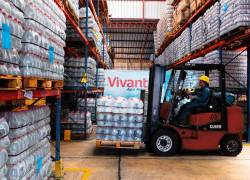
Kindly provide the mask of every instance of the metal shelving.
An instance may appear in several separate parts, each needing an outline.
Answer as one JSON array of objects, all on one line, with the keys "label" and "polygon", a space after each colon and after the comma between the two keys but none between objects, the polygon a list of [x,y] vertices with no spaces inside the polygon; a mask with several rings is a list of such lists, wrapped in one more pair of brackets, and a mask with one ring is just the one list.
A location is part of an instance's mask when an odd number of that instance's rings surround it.
[{"label": "metal shelving", "polygon": [[[162,54],[168,45],[172,42],[188,27],[200,17],[200,15],[201,15],[218,0],[207,0],[206,3],[199,8],[177,31],[173,32],[170,36],[166,36],[163,42],[160,47],[157,51],[156,56],[158,56]],[[178,4],[179,0],[177,0],[172,3],[176,6]]]},{"label": "metal shelving", "polygon": [[[26,99],[25,94],[26,90],[5,90],[7,91],[2,90],[1,89],[0,94],[1,92],[0,101],[7,101]],[[57,89],[53,89],[55,90],[29,90],[27,91],[32,92],[33,96],[32,95],[33,100],[35,98],[52,97],[50,96],[60,97],[61,93],[61,90]]]},{"label": "metal shelving", "polygon": [[[205,55],[208,53],[221,47],[230,47],[230,49],[238,48],[244,46],[246,46],[250,39],[250,28],[245,28],[247,29],[242,30],[237,33],[236,33],[233,35],[229,33],[228,34],[227,36],[222,39],[217,39],[200,49],[186,56],[167,66],[167,69],[171,69],[179,65],[186,63],[191,60]],[[239,42],[242,41],[241,45],[238,44],[236,45],[233,44],[234,42]]]},{"label": "metal shelving", "polygon": [[[86,36],[87,35],[84,35],[80,28],[75,21],[68,11],[64,6],[62,2],[59,0],[54,0],[60,9],[61,9],[72,26],[77,32],[81,38],[85,45],[86,46],[88,47],[89,51],[95,58],[95,59],[100,66],[104,68],[108,68],[108,67],[105,63],[103,59],[101,58],[100,54],[96,51],[95,47],[91,44]],[[93,14],[95,13],[93,12],[92,12]]]}]

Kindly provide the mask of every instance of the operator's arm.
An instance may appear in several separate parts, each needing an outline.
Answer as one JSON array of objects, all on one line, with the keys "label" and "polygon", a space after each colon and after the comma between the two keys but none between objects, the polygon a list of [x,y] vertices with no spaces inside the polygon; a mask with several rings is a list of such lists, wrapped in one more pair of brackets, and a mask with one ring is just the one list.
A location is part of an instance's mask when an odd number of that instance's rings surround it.
[{"label": "operator's arm", "polygon": [[211,91],[210,89],[206,87],[207,88],[203,88],[203,90],[196,94],[196,96],[192,99],[200,103],[206,103],[208,101]]}]

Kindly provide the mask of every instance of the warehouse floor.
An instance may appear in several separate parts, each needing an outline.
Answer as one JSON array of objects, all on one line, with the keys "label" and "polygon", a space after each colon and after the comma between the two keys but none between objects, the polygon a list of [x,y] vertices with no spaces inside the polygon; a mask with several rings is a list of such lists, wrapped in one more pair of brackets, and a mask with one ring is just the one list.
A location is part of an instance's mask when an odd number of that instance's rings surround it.
[{"label": "warehouse floor", "polygon": [[190,152],[186,152],[174,157],[157,157],[143,151],[129,150],[125,150],[117,151],[113,149],[96,149],[95,144],[95,140],[87,140],[89,141],[84,141],[62,142],[61,147],[61,154],[66,174],[64,180],[88,180],[86,179],[94,180],[116,180],[120,179],[125,180],[170,180],[175,179],[177,180],[194,179],[233,180],[240,180],[249,179],[250,155],[250,146],[246,144],[244,147],[243,151],[238,157],[225,157],[217,155],[214,153],[206,154],[208,153],[198,153],[199,155]]}]

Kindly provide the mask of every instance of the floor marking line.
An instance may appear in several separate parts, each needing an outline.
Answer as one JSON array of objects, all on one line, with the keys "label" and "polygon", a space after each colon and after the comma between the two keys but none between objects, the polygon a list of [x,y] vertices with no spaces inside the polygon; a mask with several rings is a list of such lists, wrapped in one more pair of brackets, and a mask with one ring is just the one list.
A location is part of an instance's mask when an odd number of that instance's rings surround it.
[{"label": "floor marking line", "polygon": [[83,174],[81,180],[88,180],[90,176],[93,169],[89,168],[76,168],[72,167],[74,168],[64,168],[65,172],[82,172]]}]

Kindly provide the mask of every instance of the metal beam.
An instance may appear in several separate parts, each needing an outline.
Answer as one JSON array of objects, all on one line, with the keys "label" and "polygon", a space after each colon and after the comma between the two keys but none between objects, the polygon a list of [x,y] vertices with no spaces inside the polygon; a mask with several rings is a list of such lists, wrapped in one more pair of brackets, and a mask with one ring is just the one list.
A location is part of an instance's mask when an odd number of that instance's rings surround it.
[{"label": "metal beam", "polygon": [[[115,42],[113,41],[127,42],[143,42],[144,44],[145,40],[136,40],[122,39],[113,39],[111,41]],[[145,42],[150,42],[154,43],[154,40],[149,40]]]},{"label": "metal beam", "polygon": [[248,44],[247,51],[247,142],[250,142],[250,44]]},{"label": "metal beam", "polygon": [[133,34],[146,34],[144,35],[150,34],[148,35],[152,34],[153,36],[153,32],[147,32],[149,31],[143,32],[137,32],[139,31],[135,32],[137,31],[126,32],[120,31],[122,32],[109,31],[108,33],[112,35],[113,34],[120,34],[124,35],[125,34],[130,34],[128,35]]},{"label": "metal beam", "polygon": [[147,59],[143,58],[144,59],[138,58],[130,58],[126,57],[128,58],[114,58],[114,60],[125,60],[123,59],[130,60],[130,59],[133,60],[131,59],[140,60],[148,60],[149,62],[149,59],[145,58]]},{"label": "metal beam", "polygon": [[146,53],[142,52],[144,53],[130,52],[115,52],[115,55],[123,54],[127,54],[138,55],[142,54],[145,55],[150,54],[154,54],[154,50],[153,52],[144,52]]},{"label": "metal beam", "polygon": [[149,46],[144,47],[140,46],[128,46],[130,47],[122,46],[124,47],[120,46],[112,46],[113,49],[120,49],[118,48],[123,49],[133,49],[138,48],[138,49],[142,48],[149,49],[154,49],[154,47],[152,46],[149,47]]}]

